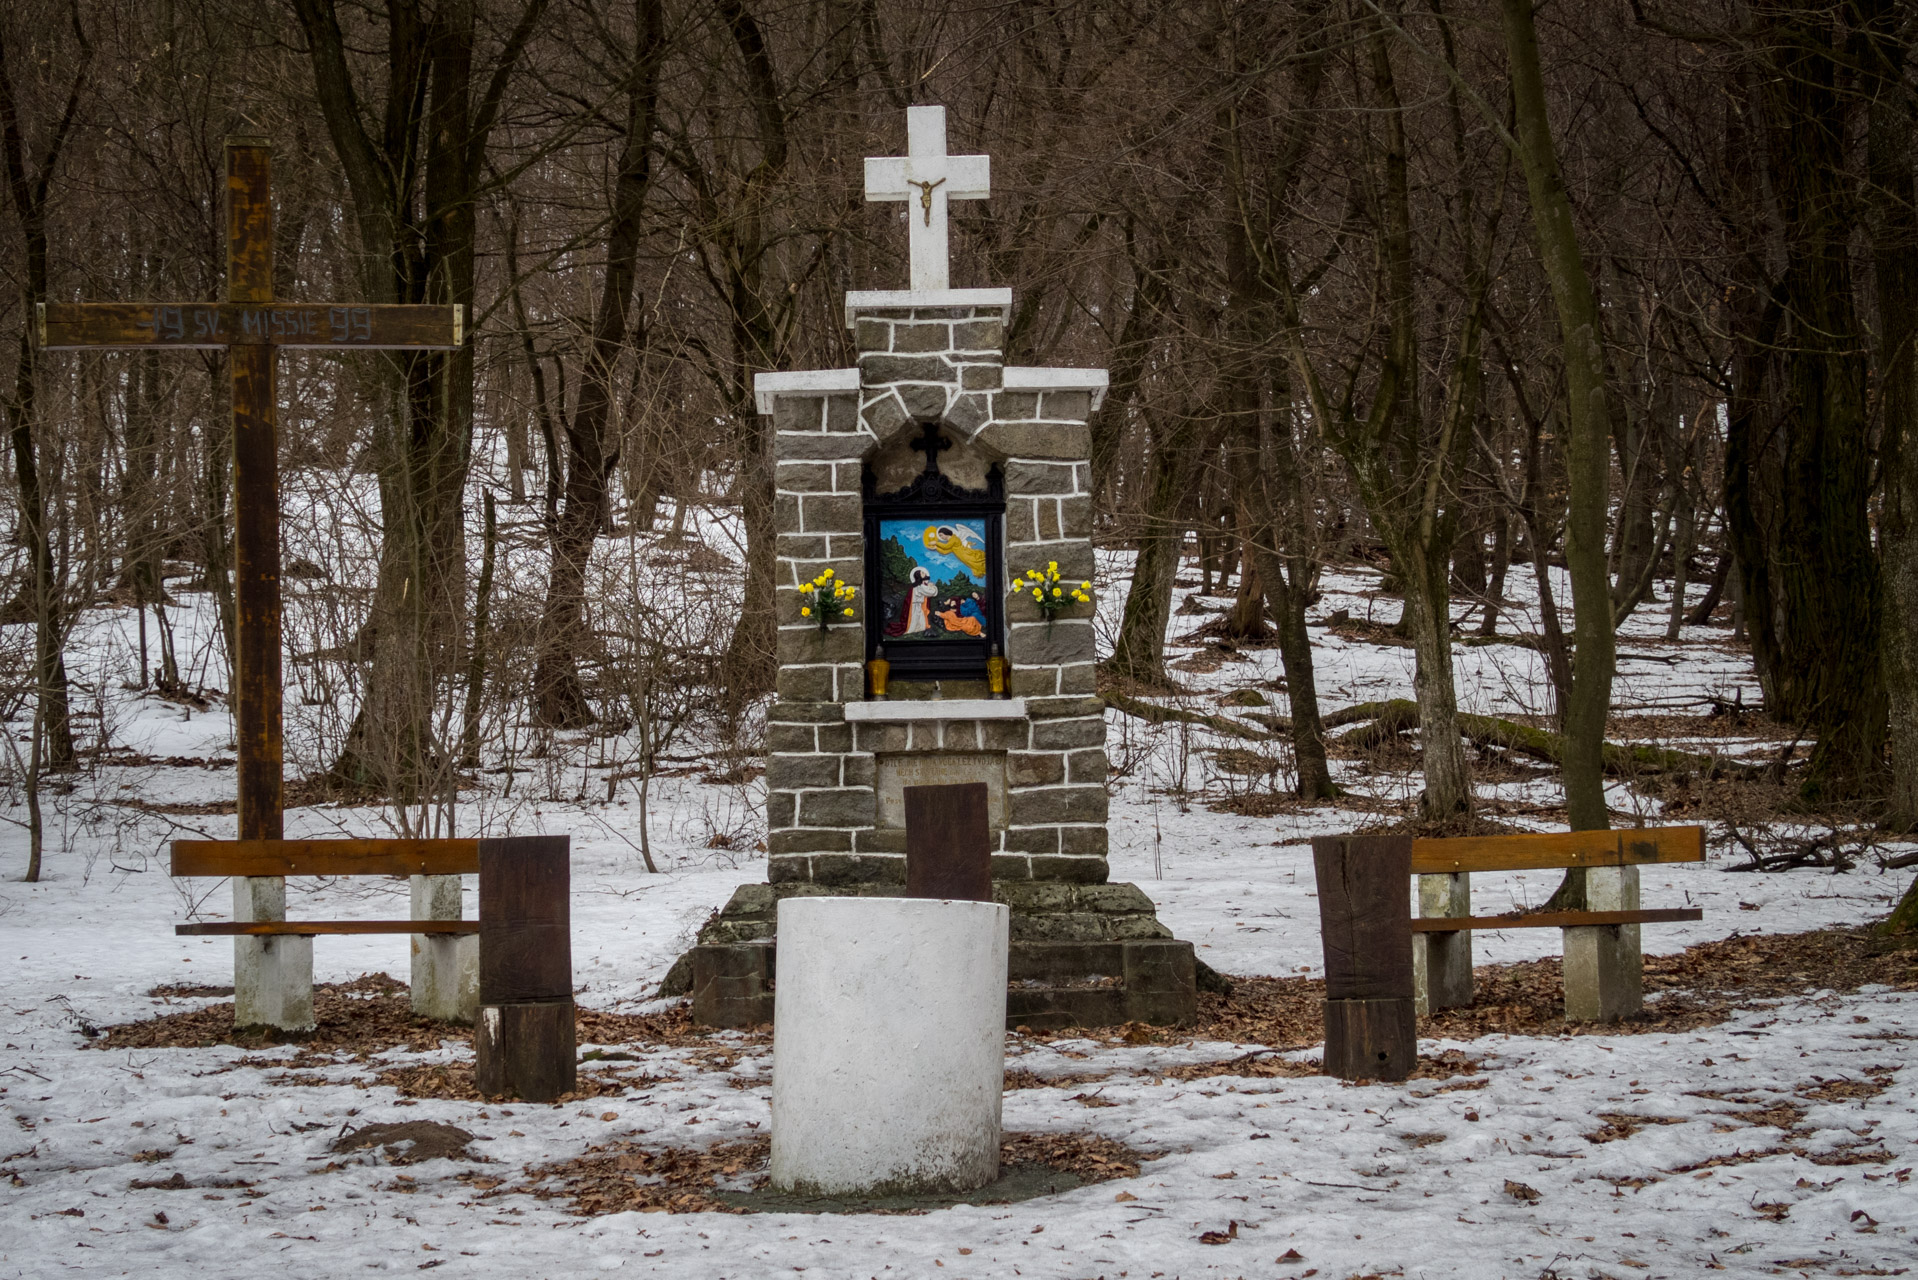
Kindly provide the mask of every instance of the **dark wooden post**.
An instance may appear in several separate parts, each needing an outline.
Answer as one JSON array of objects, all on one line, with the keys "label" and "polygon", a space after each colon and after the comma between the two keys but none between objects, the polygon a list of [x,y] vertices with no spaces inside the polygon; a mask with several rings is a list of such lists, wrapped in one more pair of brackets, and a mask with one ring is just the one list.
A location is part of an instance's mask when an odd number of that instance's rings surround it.
[{"label": "dark wooden post", "polygon": [[[234,473],[236,648],[234,668],[239,839],[247,840],[283,838],[283,773],[279,492],[277,469],[277,349],[268,343],[229,346]],[[270,194],[271,156],[265,140],[238,137],[227,139],[227,296],[232,304],[267,304],[273,297],[273,233]]]},{"label": "dark wooden post", "polygon": [[570,945],[570,838],[563,835],[484,839],[479,842],[480,918],[479,1015],[475,1035],[476,1087],[486,1097],[515,1097],[532,1102],[552,1102],[577,1087],[576,1041]]},{"label": "dark wooden post", "polygon": [[991,836],[986,783],[958,784],[904,787],[903,792],[907,847],[906,897],[991,901]]},{"label": "dark wooden post", "polygon": [[1316,838],[1312,841],[1320,908],[1326,980],[1324,1072],[1346,1079],[1403,1080],[1416,1066],[1416,1028],[1409,901],[1412,836],[1337,836]]}]

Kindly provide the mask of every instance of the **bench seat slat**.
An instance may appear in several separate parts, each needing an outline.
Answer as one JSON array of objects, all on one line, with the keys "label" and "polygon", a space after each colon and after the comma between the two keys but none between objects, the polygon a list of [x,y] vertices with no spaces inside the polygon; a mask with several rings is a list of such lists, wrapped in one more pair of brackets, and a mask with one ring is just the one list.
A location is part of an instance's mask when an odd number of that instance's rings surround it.
[{"label": "bench seat slat", "polygon": [[1421,838],[1413,840],[1412,874],[1507,871],[1558,868],[1622,866],[1702,861],[1704,857],[1704,828],[1697,826],[1685,826],[1446,838]]},{"label": "bench seat slat", "polygon": [[477,874],[479,864],[478,839],[300,839],[292,840],[173,840],[170,872],[176,876],[258,876],[432,875]]},{"label": "bench seat slat", "polygon": [[1562,928],[1632,924],[1665,923],[1702,920],[1703,913],[1701,908],[1671,908],[1622,911],[1579,911],[1539,913],[1516,917],[1438,917],[1414,918],[1411,922],[1412,932],[1435,933],[1523,928],[1556,927]]},{"label": "bench seat slat", "polygon": [[476,934],[479,930],[478,920],[402,920],[388,921],[343,920],[339,921],[277,921],[189,923],[175,926],[176,936],[242,936],[380,934]]}]

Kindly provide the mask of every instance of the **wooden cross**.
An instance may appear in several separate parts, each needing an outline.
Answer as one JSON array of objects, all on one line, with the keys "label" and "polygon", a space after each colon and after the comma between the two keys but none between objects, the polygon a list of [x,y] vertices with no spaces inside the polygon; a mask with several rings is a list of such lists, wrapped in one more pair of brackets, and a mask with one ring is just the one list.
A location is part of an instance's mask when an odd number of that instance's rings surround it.
[{"label": "wooden cross", "polygon": [[908,154],[904,157],[870,157],[865,159],[865,196],[868,201],[918,200],[920,216],[908,216],[910,288],[914,290],[942,290],[949,289],[948,200],[986,198],[990,192],[990,156],[951,156],[946,153],[945,107],[939,106],[908,107]]},{"label": "wooden cross", "polygon": [[232,702],[236,724],[239,839],[276,841],[283,836],[283,776],[280,558],[276,372],[278,349],[447,350],[462,345],[463,311],[459,305],[338,305],[278,303],[273,300],[273,242],[269,146],[263,138],[226,138],[227,287],[223,303],[48,303],[37,306],[38,337],[43,349],[227,349],[230,375],[234,474],[236,645]]}]

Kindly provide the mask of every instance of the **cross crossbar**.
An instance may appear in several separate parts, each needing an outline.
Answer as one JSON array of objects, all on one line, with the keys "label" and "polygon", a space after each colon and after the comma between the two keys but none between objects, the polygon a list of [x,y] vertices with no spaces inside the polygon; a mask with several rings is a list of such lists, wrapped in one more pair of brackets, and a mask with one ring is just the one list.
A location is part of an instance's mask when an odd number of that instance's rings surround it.
[{"label": "cross crossbar", "polygon": [[176,348],[200,350],[252,345],[311,350],[455,349],[463,339],[463,307],[453,305],[264,305],[230,302],[226,303],[37,303],[37,332],[43,350]]}]

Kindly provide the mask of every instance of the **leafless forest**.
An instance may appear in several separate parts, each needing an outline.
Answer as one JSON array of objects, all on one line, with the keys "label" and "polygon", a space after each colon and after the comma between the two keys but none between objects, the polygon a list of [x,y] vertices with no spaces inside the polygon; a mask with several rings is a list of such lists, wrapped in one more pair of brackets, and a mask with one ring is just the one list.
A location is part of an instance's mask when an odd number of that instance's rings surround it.
[{"label": "leafless forest", "polygon": [[[35,302],[217,298],[223,273],[222,137],[260,133],[276,145],[278,297],[464,304],[473,338],[456,354],[288,358],[280,382],[288,534],[287,689],[310,731],[303,787],[386,796],[423,813],[504,736],[643,724],[652,753],[695,720],[750,756],[754,707],[772,684],[771,484],[753,374],[851,364],[843,292],[904,285],[902,207],[863,202],[861,157],[899,153],[906,105],[945,103],[955,150],[993,154],[993,198],[954,206],[954,284],[1014,286],[1010,362],[1109,367],[1113,386],[1093,426],[1102,544],[1137,552],[1104,679],[1120,699],[1166,688],[1164,641],[1182,548],[1238,597],[1219,634],[1280,647],[1300,797],[1332,792],[1305,618],[1322,566],[1364,560],[1388,569],[1415,656],[1424,821],[1469,820],[1476,747],[1458,719],[1453,647],[1513,633],[1501,601],[1511,565],[1539,570],[1537,625],[1517,638],[1545,654],[1556,697],[1543,740],[1562,768],[1570,823],[1602,827],[1615,626],[1636,609],[1717,620],[1751,646],[1768,713],[1800,738],[1780,768],[1800,805],[1906,826],[1918,812],[1918,231],[1910,4],[1627,0],[1588,4],[1419,0],[712,0],[15,0],[0,13],[0,144],[7,176],[0,359],[13,499],[1,628],[15,744],[6,765],[30,798],[98,745],[64,661],[77,618],[103,603],[144,611],[126,680],[192,700],[227,688],[226,647],[175,643],[180,593],[210,593],[231,636],[229,452],[223,371],[216,353],[43,354],[31,328]],[[721,573],[691,531],[701,511],[729,511],[741,545]],[[685,553],[605,583],[638,534]]]}]

